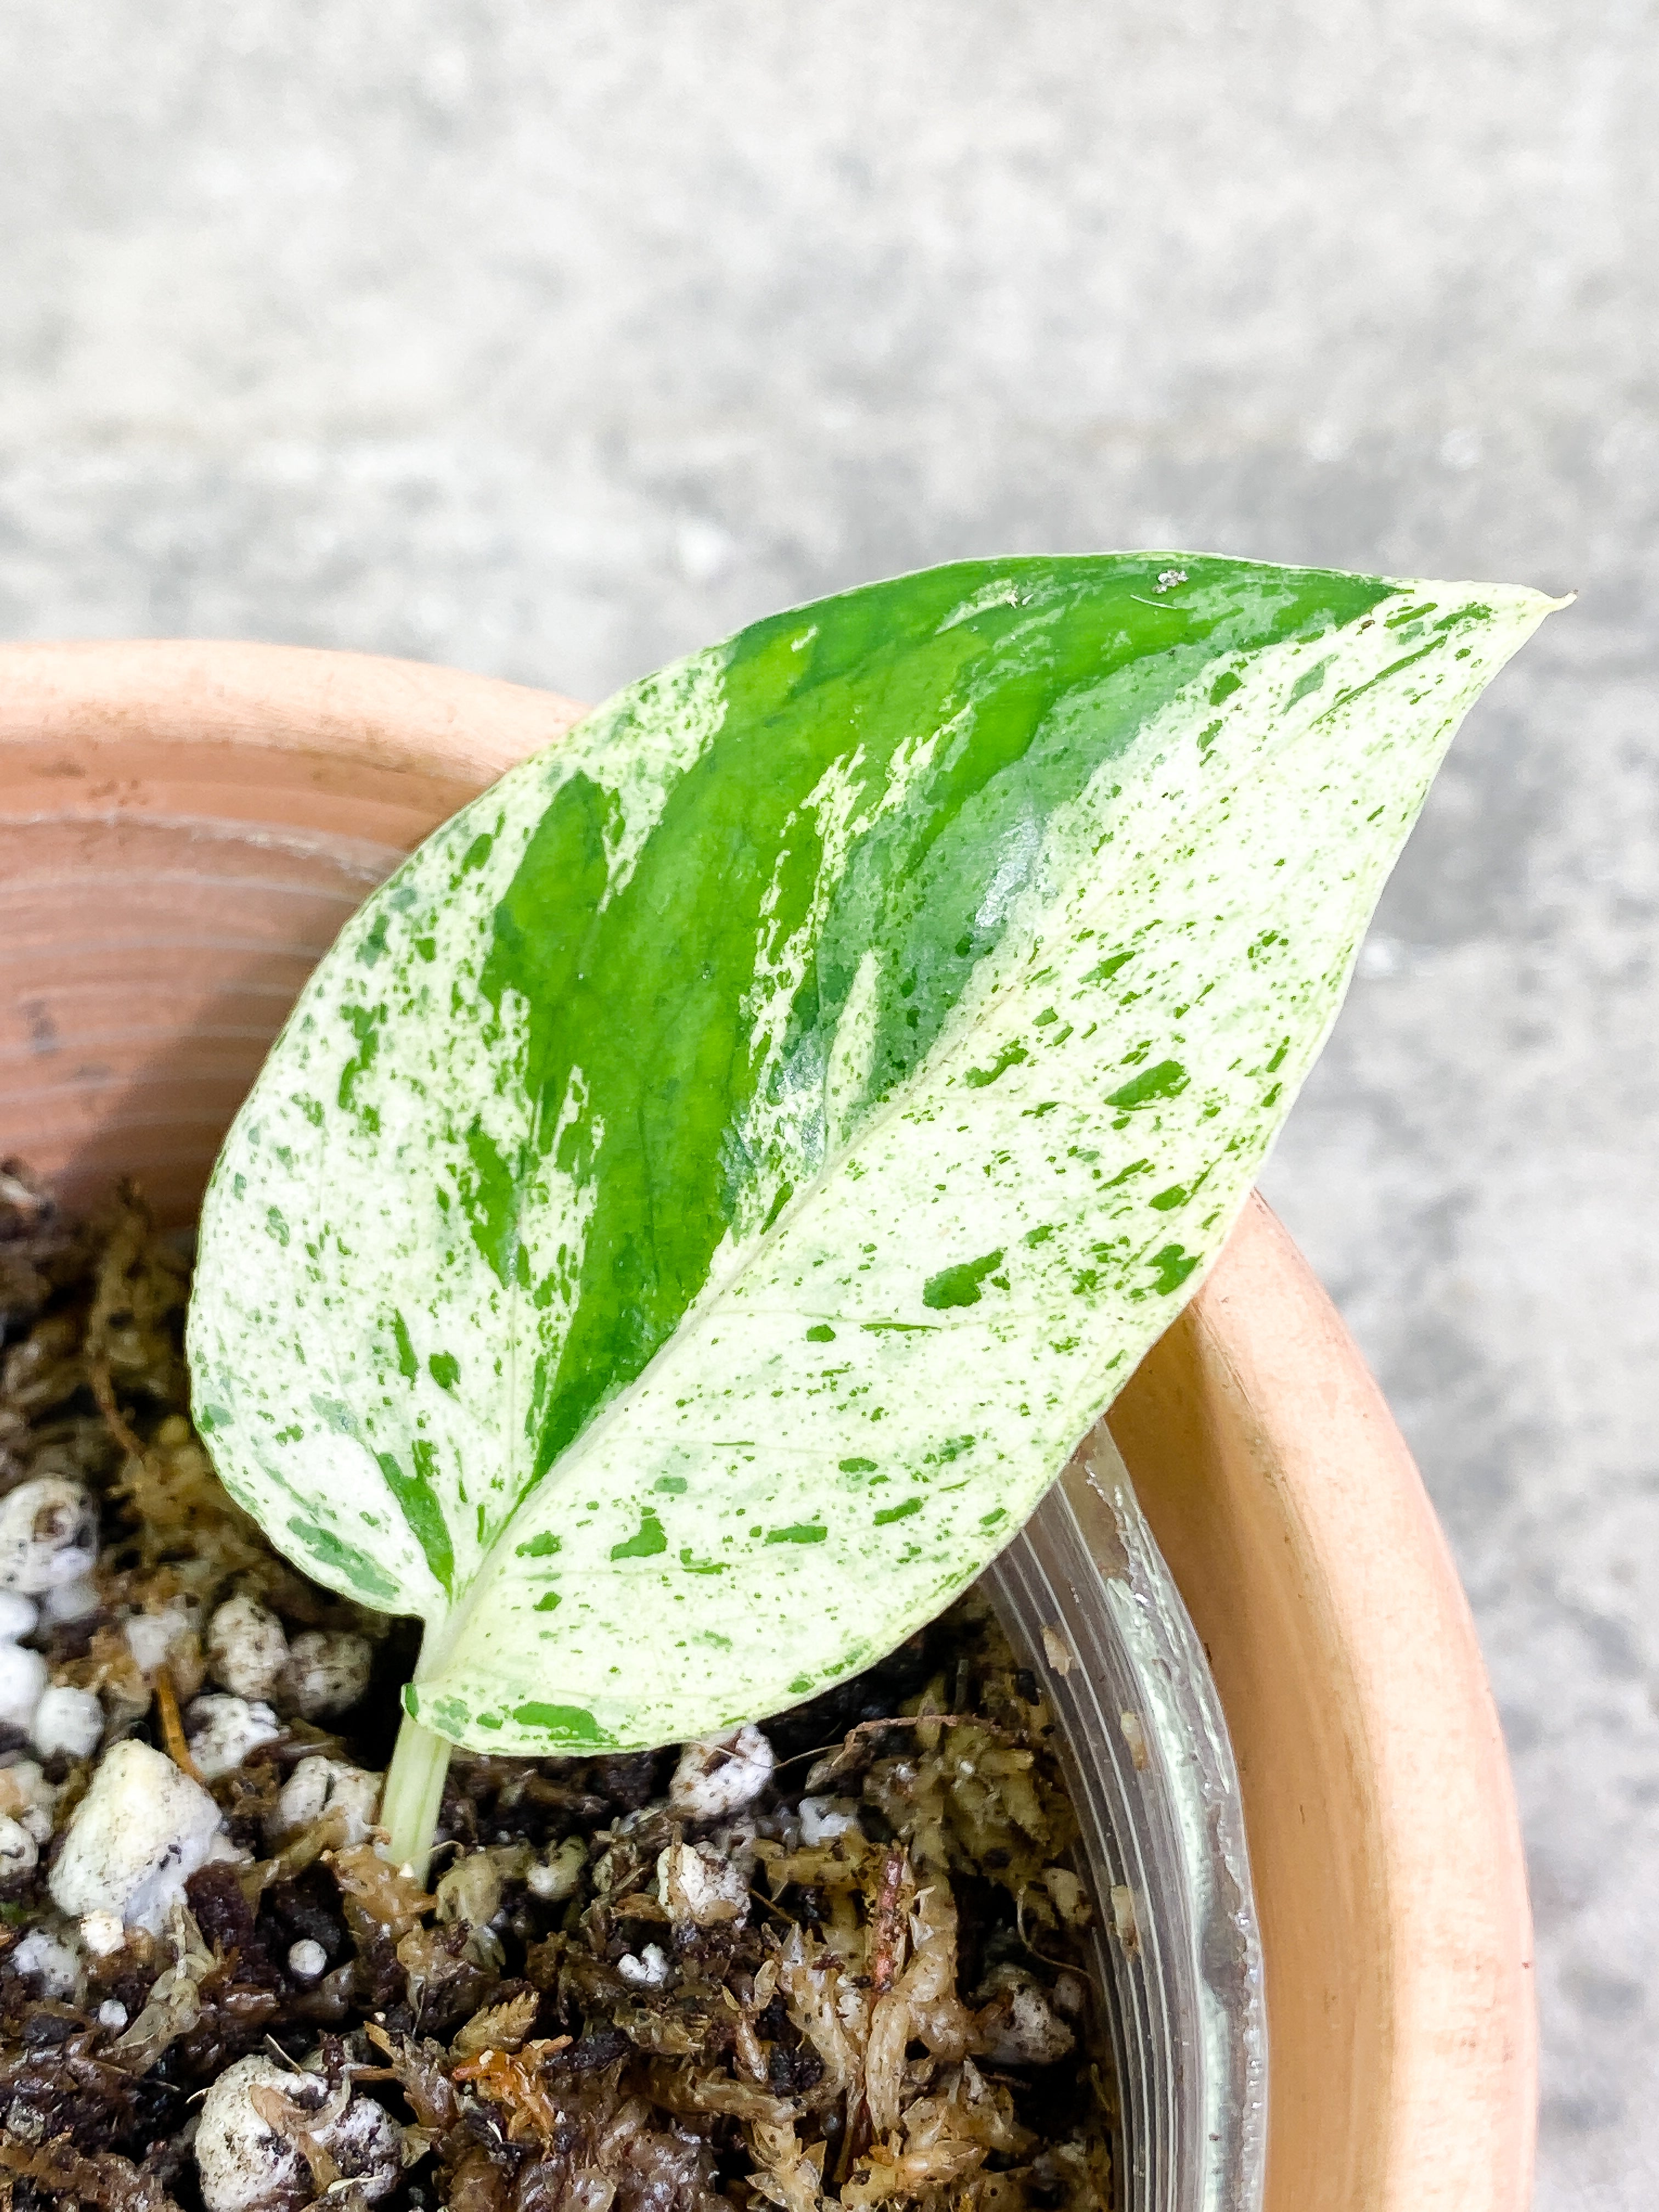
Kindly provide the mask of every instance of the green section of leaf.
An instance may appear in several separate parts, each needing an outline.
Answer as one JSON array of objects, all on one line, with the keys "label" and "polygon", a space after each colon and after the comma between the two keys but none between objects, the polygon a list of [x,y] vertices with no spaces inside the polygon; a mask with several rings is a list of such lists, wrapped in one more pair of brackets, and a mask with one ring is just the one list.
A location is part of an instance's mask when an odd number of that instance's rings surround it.
[{"label": "green section of leaf", "polygon": [[611,1547],[609,1556],[612,1561],[653,1557],[667,1550],[667,1541],[661,1522],[657,1515],[647,1508],[642,1515],[639,1529],[633,1537]]},{"label": "green section of leaf", "polygon": [[616,1740],[599,1727],[592,1713],[580,1708],[530,1700],[516,1707],[512,1717],[520,1727],[544,1736],[550,1744],[577,1750],[602,1749],[613,1744]]},{"label": "green section of leaf", "polygon": [[1104,1103],[1112,1107],[1125,1110],[1141,1108],[1177,1097],[1187,1086],[1188,1079],[1185,1068],[1173,1060],[1164,1060],[1108,1095]]},{"label": "green section of leaf", "polygon": [[982,1283],[1002,1262],[1003,1254],[1000,1249],[975,1260],[959,1263],[929,1278],[922,1287],[922,1304],[934,1310],[971,1306],[981,1301]]},{"label": "green section of leaf", "polygon": [[289,1540],[283,1548],[298,1555],[319,1578],[374,1605],[385,1606],[395,1603],[399,1595],[398,1585],[367,1557],[329,1532],[295,1516],[286,1522],[284,1531]]},{"label": "green section of leaf", "polygon": [[[624,693],[443,828],[352,922],[312,982],[228,1143],[206,1206],[190,1346],[204,1430],[233,1490],[325,1581],[428,1618],[415,1708],[429,1727],[496,1751],[641,1744],[702,1734],[842,1675],[939,1608],[1029,1511],[1077,1438],[1202,1276],[1334,1012],[1359,933],[1456,720],[1547,607],[1534,594],[1371,580],[1166,555],[973,563],[873,586],[776,617]],[[684,1577],[696,1577],[697,1636],[668,1619]],[[537,1561],[559,1550],[557,1608]]]}]

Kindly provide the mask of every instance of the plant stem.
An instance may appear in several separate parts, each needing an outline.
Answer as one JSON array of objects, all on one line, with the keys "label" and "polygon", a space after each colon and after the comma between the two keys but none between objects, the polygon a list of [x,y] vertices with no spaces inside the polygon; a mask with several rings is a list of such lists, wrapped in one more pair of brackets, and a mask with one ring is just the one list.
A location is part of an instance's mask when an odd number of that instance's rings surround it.
[{"label": "plant stem", "polygon": [[410,1864],[417,1881],[425,1882],[452,1747],[448,1741],[436,1735],[404,1713],[387,1774],[381,1811],[381,1824],[389,1832],[388,1856],[395,1865]]}]

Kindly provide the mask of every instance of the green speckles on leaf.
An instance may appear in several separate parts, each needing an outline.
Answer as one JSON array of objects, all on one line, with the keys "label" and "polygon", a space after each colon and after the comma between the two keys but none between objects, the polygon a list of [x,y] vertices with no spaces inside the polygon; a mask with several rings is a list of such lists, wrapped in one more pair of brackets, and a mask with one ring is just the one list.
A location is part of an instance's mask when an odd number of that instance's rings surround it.
[{"label": "green speckles on leaf", "polygon": [[420,1366],[404,1317],[400,1311],[394,1311],[392,1320],[398,1370],[405,1381],[412,1382],[419,1378]]},{"label": "green speckles on leaf", "polygon": [[1028,1060],[1030,1055],[1024,1047],[1012,1042],[1000,1051],[989,1068],[967,1070],[962,1079],[968,1088],[977,1089],[987,1087],[994,1083],[1010,1068]]},{"label": "green speckles on leaf", "polygon": [[430,1356],[428,1362],[428,1372],[439,1387],[448,1392],[453,1392],[459,1379],[459,1363],[451,1353],[437,1352]]},{"label": "green speckles on leaf", "polygon": [[356,1041],[356,1049],[342,1066],[337,1089],[337,1103],[343,1110],[353,1110],[357,1085],[374,1066],[380,1044],[380,1030],[387,1016],[384,1003],[372,1007],[349,1003],[341,1006],[340,1013]]},{"label": "green speckles on leaf", "polygon": [[415,1438],[410,1448],[420,1472],[409,1474],[392,1453],[382,1450],[374,1455],[386,1484],[422,1551],[434,1580],[447,1595],[453,1594],[454,1560],[450,1530],[433,1484],[431,1448],[423,1439]]},{"label": "green speckles on leaf", "polygon": [[524,1161],[507,1157],[477,1119],[466,1131],[465,1143],[469,1170],[460,1177],[460,1199],[475,1243],[498,1282],[505,1286],[514,1279],[519,1256],[519,1205]]},{"label": "green speckles on leaf", "polygon": [[611,1547],[609,1556],[613,1562],[629,1559],[650,1558],[659,1554],[667,1550],[667,1540],[661,1522],[656,1513],[647,1506],[642,1512],[640,1528],[633,1537]]},{"label": "green speckles on leaf", "polygon": [[1127,965],[1134,956],[1131,951],[1122,951],[1103,959],[1083,975],[1079,980],[1084,986],[1100,984],[1109,981]]},{"label": "green speckles on leaf", "polygon": [[812,1522],[799,1522],[768,1530],[764,1540],[768,1547],[782,1544],[809,1545],[822,1543],[827,1539],[828,1530],[826,1525]]},{"label": "green speckles on leaf", "polygon": [[923,1305],[935,1310],[969,1307],[978,1304],[982,1297],[981,1285],[1001,1264],[1004,1255],[1001,1248],[980,1258],[949,1267],[927,1279],[922,1293]]},{"label": "green speckles on leaf", "polygon": [[356,1593],[372,1605],[384,1607],[398,1597],[398,1585],[368,1558],[321,1527],[295,1516],[286,1522],[287,1533],[320,1569],[344,1577]]},{"label": "green speckles on leaf", "polygon": [[601,1728],[590,1711],[578,1707],[532,1700],[514,1707],[511,1717],[522,1727],[543,1733],[552,1745],[578,1751],[603,1750],[615,1744],[615,1737]]},{"label": "green speckles on leaf", "polygon": [[828,1343],[835,1340],[836,1333],[833,1328],[826,1323],[817,1323],[809,1328],[805,1332],[805,1340],[814,1343]]},{"label": "green speckles on leaf", "polygon": [[1347,708],[1357,699],[1389,681],[1403,671],[1440,648],[1443,641],[1437,636],[1410,653],[1401,657],[1358,686],[1339,693],[1335,703],[1336,708]]},{"label": "green speckles on leaf", "polygon": [[334,1433],[355,1438],[361,1438],[362,1430],[357,1417],[350,1406],[342,1400],[313,1392],[309,1394],[309,1401],[313,1409]]},{"label": "green speckles on leaf", "polygon": [[1153,1195],[1146,1201],[1152,1209],[1160,1212],[1172,1211],[1185,1203],[1188,1194],[1185,1187],[1176,1184]]},{"label": "green speckles on leaf", "polygon": [[265,1222],[267,1232],[280,1246],[286,1247],[289,1240],[289,1229],[286,1219],[278,1207],[272,1206],[267,1209]]},{"label": "green speckles on leaf", "polygon": [[514,1547],[514,1555],[520,1558],[543,1559],[556,1555],[562,1547],[561,1536],[550,1531],[543,1531]]},{"label": "green speckles on leaf", "polygon": [[1288,693],[1287,706],[1294,706],[1302,699],[1322,687],[1331,662],[1328,657],[1319,661],[1298,678]]},{"label": "green speckles on leaf", "polygon": [[1152,1288],[1160,1296],[1170,1296],[1182,1286],[1200,1264],[1200,1255],[1188,1254],[1178,1243],[1164,1246],[1148,1263],[1155,1271]]},{"label": "green speckles on leaf", "polygon": [[1141,1158],[1128,1163],[1116,1174],[1103,1183],[1103,1188],[1106,1192],[1124,1186],[1138,1176],[1150,1171],[1152,1163],[1146,1159]]},{"label": "green speckles on leaf", "polygon": [[1146,1069],[1104,1099],[1107,1105],[1127,1112],[1175,1098],[1188,1087],[1188,1073],[1179,1062],[1168,1058]]},{"label": "green speckles on leaf", "polygon": [[1219,706],[1243,688],[1240,676],[1231,671],[1224,671],[1216,680],[1207,693],[1208,703],[1212,706]]},{"label": "green speckles on leaf", "polygon": [[922,1510],[924,1501],[920,1496],[911,1496],[892,1508],[878,1511],[872,1516],[875,1526],[884,1526],[905,1519],[920,1513]]},{"label": "green speckles on leaf", "polygon": [[383,907],[374,915],[370,927],[365,933],[357,948],[357,959],[361,964],[373,968],[386,949],[387,933],[392,917],[389,909]]},{"label": "green speckles on leaf", "polygon": [[815,1678],[808,1674],[800,1674],[793,1678],[787,1686],[789,1694],[798,1697],[805,1697],[815,1687]]},{"label": "green speckles on leaf", "polygon": [[687,1480],[682,1477],[665,1474],[658,1479],[653,1486],[657,1492],[675,1495],[683,1495],[687,1492],[689,1486]]},{"label": "green speckles on leaf", "polygon": [[562,1601],[560,1593],[550,1590],[544,1593],[537,1601],[533,1610],[538,1613],[550,1613],[556,1609]]},{"label": "green speckles on leaf", "polygon": [[878,1464],[875,1461],[855,1455],[842,1458],[838,1463],[840,1472],[854,1474],[866,1474],[876,1472]]}]

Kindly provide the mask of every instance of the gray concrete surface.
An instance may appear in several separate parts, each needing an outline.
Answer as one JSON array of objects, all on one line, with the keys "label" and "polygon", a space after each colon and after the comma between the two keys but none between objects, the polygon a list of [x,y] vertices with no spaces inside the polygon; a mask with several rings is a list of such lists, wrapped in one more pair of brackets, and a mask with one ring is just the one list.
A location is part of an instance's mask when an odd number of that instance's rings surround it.
[{"label": "gray concrete surface", "polygon": [[1659,1457],[1653,1440],[1659,1237],[1655,1171],[1656,648],[1656,9],[1651,0],[1203,0],[1169,11],[1059,0],[830,0],[818,7],[493,0],[11,1],[0,19],[5,76],[0,269],[0,629],[13,635],[235,634],[422,655],[592,695],[780,602],[968,551],[1167,544],[1439,575],[1488,574],[1582,592],[1503,681],[1464,737],[1382,908],[1351,1006],[1267,1176],[1267,1188],[1336,1292],[1413,1439],[1468,1580],[1511,1741],[1532,1854],[1547,2059],[1539,2205],[1636,2212],[1659,2188]]}]

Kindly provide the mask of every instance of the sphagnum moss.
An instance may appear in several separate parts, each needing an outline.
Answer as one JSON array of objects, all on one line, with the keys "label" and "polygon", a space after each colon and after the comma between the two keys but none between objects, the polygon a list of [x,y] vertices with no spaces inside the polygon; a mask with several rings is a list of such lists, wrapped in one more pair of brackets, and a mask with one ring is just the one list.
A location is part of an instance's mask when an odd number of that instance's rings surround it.
[{"label": "sphagnum moss", "polygon": [[[1073,1827],[1038,1688],[972,1600],[841,1690],[715,1744],[588,1759],[456,1757],[444,1789],[428,1884],[381,1856],[372,1825],[409,1631],[325,1594],[279,1559],[219,1487],[187,1419],[179,1340],[189,1266],[127,1191],[92,1231],[64,1221],[32,1176],[0,1168],[0,1506],[46,1481],[81,1499],[65,1529],[46,1528],[1,1625],[51,1687],[88,1699],[99,1732],[83,1754],[40,1749],[21,1719],[0,1737],[0,1808],[22,1840],[0,1875],[0,2188],[17,2212],[80,2201],[113,2212],[295,2212],[308,2202],[498,2212],[714,2212],[716,2207],[915,2204],[927,2212],[1091,2212],[1107,2199],[1112,2103],[1095,2032],[1087,1954],[1090,1900],[1070,1862]],[[369,1687],[345,1709],[316,1711],[318,1640],[366,1654]],[[91,1832],[118,1749],[131,1776],[112,1838]],[[171,1778],[157,1850],[145,1844],[156,1771]]]}]

